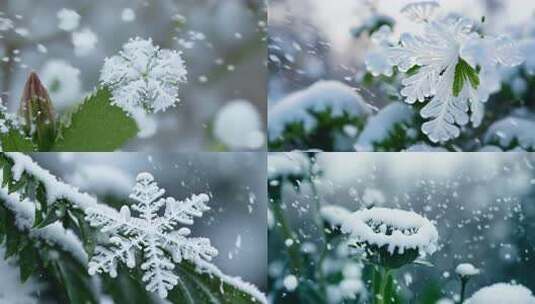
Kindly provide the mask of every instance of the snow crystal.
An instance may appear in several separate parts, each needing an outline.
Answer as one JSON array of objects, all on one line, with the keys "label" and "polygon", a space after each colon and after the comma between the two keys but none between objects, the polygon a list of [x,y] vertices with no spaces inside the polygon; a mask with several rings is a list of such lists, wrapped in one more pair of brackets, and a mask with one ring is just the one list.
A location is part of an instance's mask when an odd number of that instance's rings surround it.
[{"label": "snow crystal", "polygon": [[309,163],[310,162],[306,154],[299,152],[292,152],[290,153],[272,153],[268,154],[268,159],[267,164],[268,178],[271,179],[283,178],[291,176],[303,176],[308,173]]},{"label": "snow crystal", "polygon": [[517,304],[535,304],[535,298],[530,290],[521,285],[514,285],[506,283],[497,283],[490,286],[484,287],[473,294],[470,298],[465,301],[465,304],[489,304],[487,303],[502,304],[514,303]]},{"label": "snow crystal", "polygon": [[[92,275],[103,272],[109,273],[111,277],[117,277],[117,262],[125,263],[130,269],[136,266],[135,254],[137,249],[142,250],[144,258],[141,268],[144,273],[142,279],[146,284],[146,290],[157,293],[162,298],[167,297],[168,291],[178,284],[179,278],[173,271],[175,265],[171,262],[179,263],[184,259],[198,266],[198,261],[209,261],[218,254],[217,250],[210,245],[210,240],[206,238],[192,238],[190,229],[184,227],[174,230],[179,224],[192,225],[194,217],[200,217],[210,209],[206,204],[210,198],[205,194],[195,195],[184,201],[178,201],[171,197],[163,198],[165,191],[157,186],[152,175],[148,173],[141,173],[136,177],[137,182],[130,197],[135,203],[130,207],[124,205],[121,209],[119,214],[102,206],[85,210],[87,219],[91,226],[98,227],[104,232],[111,234],[111,247],[100,246],[96,248],[95,253],[88,264],[88,272]],[[140,217],[133,217],[131,209],[138,213]],[[158,212],[164,206],[163,216],[159,216]],[[172,254],[172,261],[167,256],[165,252]]]},{"label": "snow crystal", "polygon": [[409,19],[416,22],[425,22],[429,21],[432,16],[439,5],[436,1],[419,1],[412,3],[408,4],[402,8],[401,12]]},{"label": "snow crystal", "polygon": [[281,137],[287,125],[296,122],[302,122],[306,131],[311,131],[316,125],[315,119],[310,112],[321,112],[329,109],[332,111],[331,116],[336,117],[342,116],[345,113],[358,117],[371,115],[371,110],[362,97],[352,88],[338,81],[319,81],[306,89],[292,93],[277,103],[268,113],[268,124],[269,138],[274,139]]},{"label": "snow crystal", "polygon": [[121,17],[122,21],[127,22],[131,22],[135,20],[136,19],[136,15],[134,10],[130,8],[126,8],[122,10]]},{"label": "snow crystal", "polygon": [[528,149],[535,149],[535,132],[532,131],[535,129],[535,121],[527,118],[508,117],[492,124],[485,135],[484,140],[485,142],[490,143],[496,141],[503,147],[507,147],[516,139],[523,148]]},{"label": "snow crystal", "polygon": [[[369,244],[377,245],[378,247],[387,246],[387,250],[392,254],[396,253],[403,254],[406,249],[418,249],[421,255],[432,254],[437,250],[438,244],[438,233],[434,225],[427,219],[413,212],[395,209],[383,208],[361,209],[346,219],[342,226],[342,232],[350,234],[351,241],[360,242],[365,242]],[[387,227],[393,230],[391,234],[385,234]],[[377,232],[370,224],[381,228]]]},{"label": "snow crystal", "polygon": [[74,51],[76,56],[81,57],[89,55],[95,48],[98,41],[98,37],[90,28],[85,28],[81,30],[72,33],[72,42],[74,46]]},{"label": "snow crystal", "polygon": [[[500,89],[500,77],[497,70],[499,66],[509,67],[518,66],[524,59],[513,40],[505,36],[494,36],[488,35],[481,37],[476,31],[472,22],[462,18],[442,18],[423,23],[423,33],[418,35],[407,33],[402,34],[400,43],[379,43],[384,49],[371,54],[382,54],[385,60],[382,65],[390,65],[390,69],[384,66],[378,69],[377,63],[381,58],[368,61],[368,70],[373,73],[381,72],[387,76],[392,75],[392,67],[396,66],[402,72],[414,71],[401,80],[403,86],[401,93],[407,103],[427,102],[420,113],[423,118],[429,120],[422,125],[422,131],[435,143],[448,141],[459,136],[461,127],[471,122],[476,127],[480,125],[484,114],[484,104],[492,94]],[[460,64],[467,64],[475,70],[479,67],[479,83],[475,84],[466,79],[456,97],[453,88],[456,71]],[[427,13],[432,11],[438,4],[431,1],[425,1],[407,6],[404,10],[414,18],[427,20],[429,17]],[[471,117],[467,116],[470,110]]]},{"label": "snow crystal", "polygon": [[65,109],[80,101],[82,86],[80,78],[80,70],[74,67],[69,63],[60,59],[51,59],[45,63],[40,73],[41,80],[47,88],[56,109],[60,110]]},{"label": "snow crystal", "polygon": [[298,280],[296,276],[292,275],[287,275],[283,280],[283,284],[286,290],[291,292],[293,291],[297,288],[298,284]]},{"label": "snow crystal", "polygon": [[250,102],[243,100],[236,100],[228,103],[218,112],[214,120],[214,133],[215,137],[228,147],[232,149],[257,149],[263,146],[265,141],[263,131],[263,126],[260,115],[254,106]]},{"label": "snow crystal", "polygon": [[408,106],[401,103],[392,103],[384,108],[375,115],[369,118],[365,127],[354,146],[355,150],[361,152],[367,152],[374,151],[374,144],[384,141],[388,136],[394,125],[401,123],[410,123],[414,116],[413,110]]},{"label": "snow crystal", "polygon": [[76,12],[76,11],[64,8],[57,12],[57,17],[59,21],[58,28],[65,31],[70,32],[78,28],[80,21],[81,16]]},{"label": "snow crystal", "polygon": [[462,277],[468,277],[476,275],[480,273],[480,271],[479,269],[474,267],[472,264],[468,263],[463,263],[461,264],[460,264],[456,267],[455,272]]},{"label": "snow crystal", "polygon": [[113,97],[113,102],[127,112],[131,113],[140,108],[151,113],[165,110],[179,101],[178,96],[179,84],[186,82],[187,72],[180,52],[164,49],[154,46],[151,39],[144,40],[136,37],[125,44],[119,54],[106,59],[100,77],[100,82],[111,89]]},{"label": "snow crystal", "polygon": [[20,273],[19,269],[12,259],[4,260],[5,251],[4,247],[0,247],[0,270],[0,303],[19,304],[37,303],[38,302],[33,294],[38,293],[40,288],[37,282],[31,277],[25,283],[21,283]]}]

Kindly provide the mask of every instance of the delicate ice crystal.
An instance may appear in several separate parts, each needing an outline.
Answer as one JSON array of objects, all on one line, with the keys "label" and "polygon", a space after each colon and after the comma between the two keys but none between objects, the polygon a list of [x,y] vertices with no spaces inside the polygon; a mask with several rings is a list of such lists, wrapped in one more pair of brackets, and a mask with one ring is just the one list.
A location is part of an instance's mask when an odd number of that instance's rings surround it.
[{"label": "delicate ice crystal", "polygon": [[148,112],[164,111],[179,101],[178,96],[179,84],[186,82],[187,72],[180,52],[164,49],[154,46],[151,39],[134,38],[125,44],[119,54],[106,59],[100,78],[101,83],[110,88],[113,96],[113,103],[129,113],[134,113],[136,109],[143,109]]},{"label": "delicate ice crystal", "polygon": [[[157,292],[160,297],[165,298],[167,294],[179,281],[179,277],[173,272],[174,264],[186,260],[198,266],[208,262],[218,253],[216,249],[210,245],[210,240],[206,238],[197,238],[189,237],[191,231],[185,227],[175,230],[179,224],[192,225],[195,217],[201,217],[209,208],[206,204],[210,198],[205,194],[195,195],[184,201],[178,201],[171,197],[162,198],[165,191],[157,186],[152,175],[148,173],[140,173],[137,177],[137,181],[130,198],[136,202],[130,207],[124,205],[118,213],[102,206],[98,208],[90,208],[86,210],[86,218],[92,226],[99,227],[101,231],[110,235],[111,246],[101,246],[96,248],[95,254],[88,264],[89,273],[93,275],[98,272],[108,273],[112,277],[117,277],[117,263],[121,262],[132,269],[136,264],[136,251],[142,251],[144,259],[140,267],[144,274],[142,278],[148,291]],[[163,216],[158,212],[164,207]],[[137,217],[131,214],[131,210],[137,213]]]}]

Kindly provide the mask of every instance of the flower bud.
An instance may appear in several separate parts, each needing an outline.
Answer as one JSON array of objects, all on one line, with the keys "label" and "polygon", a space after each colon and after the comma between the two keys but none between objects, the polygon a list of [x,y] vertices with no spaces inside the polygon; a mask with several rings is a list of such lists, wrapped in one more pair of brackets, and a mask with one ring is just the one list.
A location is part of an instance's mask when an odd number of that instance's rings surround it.
[{"label": "flower bud", "polygon": [[44,87],[36,73],[32,72],[29,77],[25,85],[21,100],[20,114],[23,118],[23,127],[28,136],[32,136],[36,142],[40,150],[46,150],[50,149],[54,141],[56,134],[55,116],[52,103],[46,88]]}]

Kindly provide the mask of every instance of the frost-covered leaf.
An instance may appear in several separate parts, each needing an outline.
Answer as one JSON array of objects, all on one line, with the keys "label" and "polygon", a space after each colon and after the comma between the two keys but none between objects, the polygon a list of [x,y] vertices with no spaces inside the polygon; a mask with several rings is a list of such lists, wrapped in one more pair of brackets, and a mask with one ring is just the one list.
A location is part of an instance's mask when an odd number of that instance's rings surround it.
[{"label": "frost-covered leaf", "polygon": [[60,132],[60,136],[56,142],[53,149],[55,151],[112,151],[121,148],[126,142],[137,134],[138,130],[135,120],[120,108],[111,104],[109,91],[105,88],[101,88],[85,100],[71,115],[70,119],[64,123]]}]

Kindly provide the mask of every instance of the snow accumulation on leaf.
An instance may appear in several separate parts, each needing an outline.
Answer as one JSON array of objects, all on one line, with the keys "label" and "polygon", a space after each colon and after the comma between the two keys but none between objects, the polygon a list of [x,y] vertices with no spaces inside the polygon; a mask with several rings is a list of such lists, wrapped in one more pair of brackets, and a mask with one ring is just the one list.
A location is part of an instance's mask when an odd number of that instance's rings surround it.
[{"label": "snow accumulation on leaf", "polygon": [[392,103],[378,112],[377,114],[369,118],[367,123],[364,129],[359,136],[357,141],[354,147],[356,151],[363,152],[367,152],[374,151],[375,149],[374,145],[382,142],[387,139],[390,133],[396,124],[407,123],[407,124],[411,123],[415,114],[413,110],[409,106],[399,103]]},{"label": "snow accumulation on leaf", "polygon": [[306,154],[299,152],[291,152],[289,153],[272,153],[268,154],[268,159],[267,163],[268,179],[282,179],[290,177],[294,177],[305,176],[308,174],[310,163],[310,161]]},{"label": "snow accumulation on leaf", "polygon": [[100,77],[101,84],[110,88],[113,96],[113,102],[127,112],[133,115],[137,110],[141,109],[152,114],[164,110],[175,105],[179,100],[178,96],[179,84],[186,82],[187,71],[180,52],[174,50],[162,49],[154,45],[151,39],[143,39],[139,38],[131,39],[123,47],[119,54],[106,59]]},{"label": "snow accumulation on leaf", "polygon": [[508,148],[516,141],[520,146],[520,148],[531,150],[535,150],[535,121],[532,119],[517,117],[508,117],[496,122],[490,126],[484,138],[485,143],[498,143],[503,148]]},{"label": "snow accumulation on leaf", "polygon": [[434,225],[427,219],[413,212],[395,209],[383,208],[372,208],[357,211],[350,216],[343,216],[342,232],[350,234],[350,239],[357,243],[362,242],[380,247],[386,246],[389,254],[403,254],[406,250],[413,249],[417,249],[420,255],[433,254],[438,248],[438,233]]},{"label": "snow accumulation on leaf", "polygon": [[505,283],[497,283],[490,286],[485,287],[479,290],[473,294],[470,298],[465,301],[465,304],[476,304],[499,303],[531,304],[535,304],[535,298],[532,293],[529,289],[521,285],[516,285]]},{"label": "snow accumulation on leaf", "polygon": [[292,93],[275,104],[268,114],[268,132],[270,141],[281,137],[285,129],[289,124],[297,122],[302,122],[306,131],[310,131],[315,127],[317,122],[311,113],[317,113],[330,110],[332,117],[339,117],[348,114],[357,117],[365,117],[371,114],[371,109],[365,102],[362,96],[352,88],[338,81],[320,81],[305,89]]},{"label": "snow accumulation on leaf", "polygon": [[472,276],[477,275],[480,273],[480,270],[469,263],[461,263],[456,267],[455,272],[462,277],[468,277]]},{"label": "snow accumulation on leaf", "polygon": [[407,103],[423,102],[427,103],[421,111],[421,116],[429,121],[422,125],[422,130],[434,143],[443,142],[456,138],[460,135],[460,128],[470,122],[476,127],[481,124],[484,111],[484,104],[492,94],[500,89],[500,79],[498,67],[512,67],[520,65],[524,60],[521,52],[513,40],[505,36],[482,36],[476,31],[474,23],[460,17],[450,16],[430,19],[430,11],[438,5],[425,1],[413,7],[405,8],[409,16],[422,15],[417,20],[422,21],[423,30],[422,34],[402,33],[399,44],[393,43],[387,28],[381,30],[381,36],[373,40],[379,45],[379,49],[369,54],[366,64],[369,71],[374,75],[384,74],[391,77],[393,67],[406,74],[402,82],[403,87],[401,93]]}]

